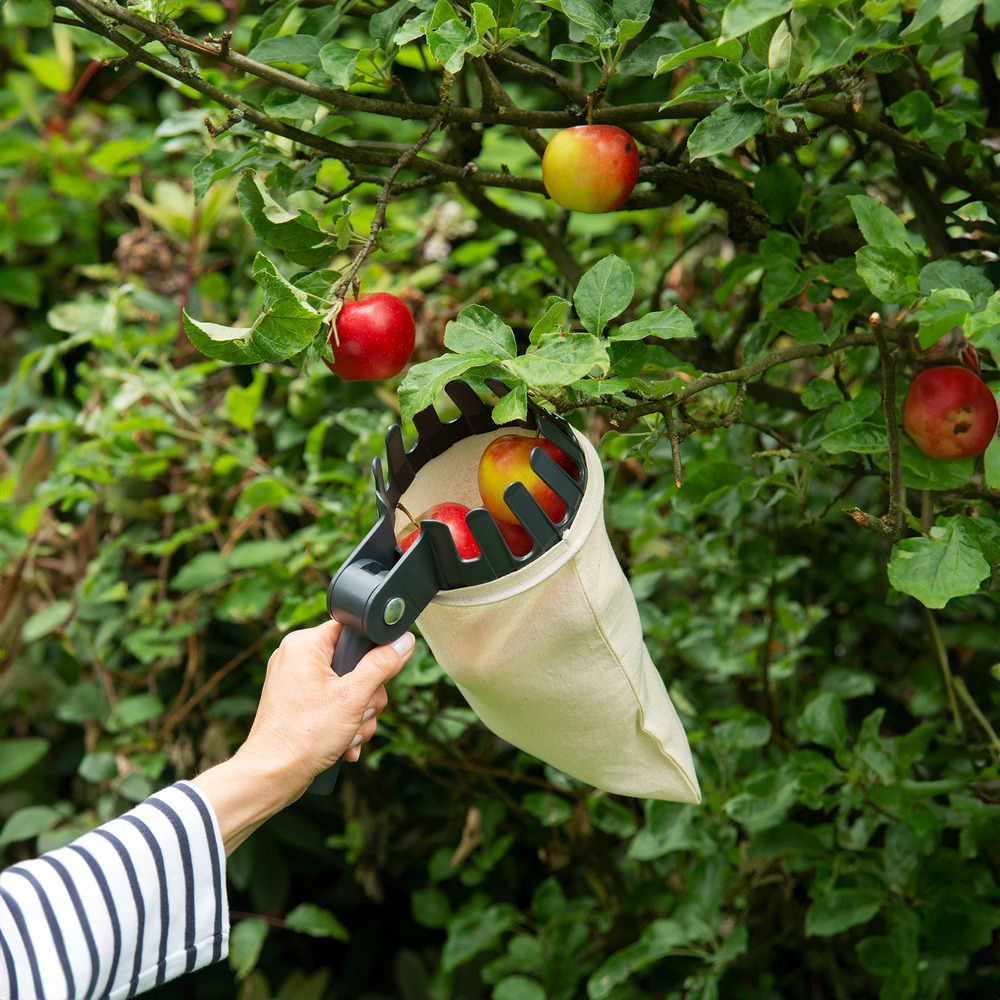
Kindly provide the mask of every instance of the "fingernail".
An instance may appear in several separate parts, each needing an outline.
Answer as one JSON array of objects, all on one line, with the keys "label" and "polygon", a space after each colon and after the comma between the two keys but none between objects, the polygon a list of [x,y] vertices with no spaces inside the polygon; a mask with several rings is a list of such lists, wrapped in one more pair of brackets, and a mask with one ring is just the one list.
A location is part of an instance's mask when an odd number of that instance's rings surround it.
[{"label": "fingernail", "polygon": [[349,745],[347,749],[352,749],[360,745],[363,741],[363,737],[359,732],[355,737]]},{"label": "fingernail", "polygon": [[376,708],[368,708],[364,713],[362,719],[362,723],[366,722],[375,716],[376,712]]},{"label": "fingernail", "polygon": [[390,644],[400,657],[406,656],[413,648],[415,644],[415,637],[411,632],[406,632]]}]

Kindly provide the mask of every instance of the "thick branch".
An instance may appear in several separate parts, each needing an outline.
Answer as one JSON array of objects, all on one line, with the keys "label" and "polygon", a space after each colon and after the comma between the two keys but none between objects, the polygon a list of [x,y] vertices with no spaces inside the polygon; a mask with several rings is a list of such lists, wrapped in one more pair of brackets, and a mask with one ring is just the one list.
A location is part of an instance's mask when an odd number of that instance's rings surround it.
[{"label": "thick branch", "polygon": [[[89,8],[93,17],[105,17],[143,32],[167,46],[183,49],[225,64],[294,92],[312,97],[332,107],[394,117],[403,120],[433,120],[439,107],[394,100],[366,98],[315,83],[251,59],[227,46],[204,43],[158,23],[152,22],[109,0],[75,0],[63,5],[80,12],[81,5]],[[447,119],[450,124],[503,124],[536,128],[562,128],[581,123],[586,117],[585,111],[578,113],[567,111],[530,111],[499,106],[491,113],[475,107],[452,107]],[[660,110],[660,102],[631,105],[620,108],[603,108],[594,115],[595,123],[620,124],[653,120],[699,119],[710,114],[718,102],[710,101],[694,101]],[[88,24],[94,30],[109,37],[101,28]]]}]

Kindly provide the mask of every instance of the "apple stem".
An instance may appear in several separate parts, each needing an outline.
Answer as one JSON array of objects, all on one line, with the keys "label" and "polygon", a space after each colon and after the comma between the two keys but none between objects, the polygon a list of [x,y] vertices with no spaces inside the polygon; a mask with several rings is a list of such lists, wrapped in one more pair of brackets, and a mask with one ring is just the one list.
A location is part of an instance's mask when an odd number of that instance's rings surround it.
[{"label": "apple stem", "polygon": [[412,525],[415,527],[419,528],[419,524],[407,508],[401,503],[397,502],[397,508],[401,510],[408,519],[408,524],[404,526],[404,528]]}]

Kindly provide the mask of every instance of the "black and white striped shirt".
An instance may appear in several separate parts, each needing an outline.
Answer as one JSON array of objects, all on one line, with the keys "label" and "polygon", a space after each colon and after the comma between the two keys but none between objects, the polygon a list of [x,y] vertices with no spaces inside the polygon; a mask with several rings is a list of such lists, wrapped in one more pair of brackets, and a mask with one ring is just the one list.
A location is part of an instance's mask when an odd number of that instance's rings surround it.
[{"label": "black and white striped shirt", "polygon": [[68,845],[0,872],[0,999],[5,1000],[121,1000],[227,956],[229,923],[225,879],[225,854],[216,818],[209,804],[193,785],[180,781],[145,800],[133,810],[84,835]]}]

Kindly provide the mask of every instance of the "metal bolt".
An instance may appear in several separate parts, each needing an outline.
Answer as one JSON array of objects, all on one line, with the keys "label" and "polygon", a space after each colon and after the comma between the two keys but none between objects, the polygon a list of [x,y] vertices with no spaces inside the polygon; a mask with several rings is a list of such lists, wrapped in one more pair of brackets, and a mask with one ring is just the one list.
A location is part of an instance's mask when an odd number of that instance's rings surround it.
[{"label": "metal bolt", "polygon": [[385,624],[389,625],[393,625],[399,622],[402,618],[406,608],[405,601],[399,597],[394,597],[386,604],[383,617]]}]

